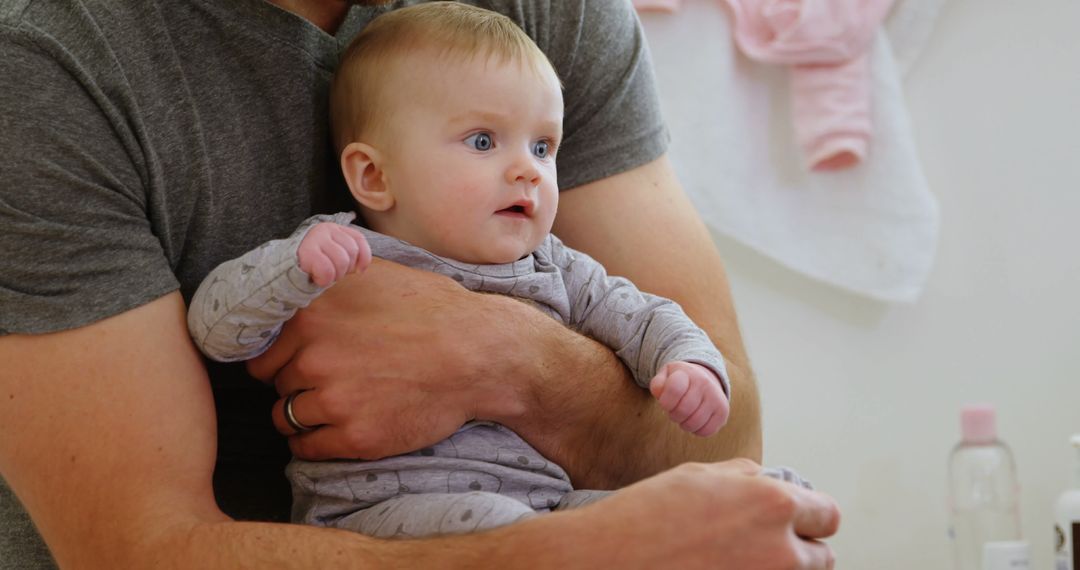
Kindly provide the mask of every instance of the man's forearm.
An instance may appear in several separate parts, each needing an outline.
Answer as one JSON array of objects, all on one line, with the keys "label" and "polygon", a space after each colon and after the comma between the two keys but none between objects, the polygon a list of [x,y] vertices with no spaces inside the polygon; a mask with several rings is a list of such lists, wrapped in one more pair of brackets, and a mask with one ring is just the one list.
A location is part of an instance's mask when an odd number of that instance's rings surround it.
[{"label": "man's forearm", "polygon": [[215,427],[212,397],[202,364],[186,336],[181,295],[174,293],[141,307],[79,329],[45,335],[0,337],[0,360],[9,364],[0,378],[0,471],[27,509],[61,568],[253,568],[376,567],[391,546],[351,534],[297,526],[231,522],[217,507],[211,486]]},{"label": "man's forearm", "polygon": [[570,475],[576,487],[605,489],[620,487],[687,461],[716,461],[739,456],[757,460],[760,453],[760,426],[756,390],[749,375],[733,361],[727,364],[734,392],[744,396],[734,399],[730,422],[715,437],[703,438],[685,432],[671,421],[649,393],[635,385],[628,371],[610,349],[599,343],[569,330],[539,313],[534,317],[525,316],[526,307],[522,307],[516,319],[536,320],[526,326],[537,327],[536,336],[542,341],[533,354],[533,370],[522,374],[536,379],[525,408],[528,412],[517,417],[497,418],[521,435],[542,453],[559,463]]},{"label": "man's forearm", "polygon": [[725,359],[732,385],[730,421],[716,435],[706,439],[686,434],[671,422],[647,393],[634,386],[614,355],[607,349],[579,336],[549,332],[544,350],[550,356],[535,387],[534,407],[541,419],[524,418],[519,429],[529,442],[544,441],[543,426],[528,423],[548,421],[564,436],[549,446],[572,474],[591,487],[622,484],[687,460],[715,460],[738,456],[760,461],[762,450],[759,395],[739,331],[726,273],[709,233],[681,189],[668,160],[663,158],[636,169],[563,193],[555,231],[568,246],[584,251],[602,263],[611,275],[627,276],[639,289],[678,301],[688,316],[708,334]]},{"label": "man's forearm", "polygon": [[[327,568],[356,569],[387,568],[419,568],[432,553],[427,541],[416,541],[411,548],[404,548],[390,541],[373,539],[352,532],[297,525],[229,521],[196,525],[188,532],[169,537],[156,550],[158,554],[155,560],[132,561],[141,567],[186,569],[287,568],[304,569]],[[468,568],[469,551],[458,548],[454,556],[445,557],[447,567]]]},{"label": "man's forearm", "polygon": [[[448,570],[471,570],[477,568],[559,568],[569,570],[598,568],[610,563],[614,552],[622,552],[627,559],[619,566],[623,568],[651,568],[656,566],[645,562],[654,558],[672,559],[665,552],[672,545],[650,545],[641,540],[636,553],[628,553],[618,542],[632,526],[629,517],[602,513],[591,508],[587,514],[580,510],[552,513],[495,529],[471,534],[404,540],[377,539],[349,531],[309,526],[228,521],[200,525],[158,546],[159,558],[112,566],[137,568],[222,569],[254,568],[311,569],[333,568],[365,570],[436,568]],[[587,536],[589,532],[604,535],[607,540],[599,542]],[[625,500],[632,504],[643,504],[642,496]],[[682,518],[686,514],[670,513],[671,519]],[[648,533],[639,525],[633,525],[639,532]],[[655,505],[656,501],[643,500],[645,504]],[[656,520],[659,526],[671,526]]]}]

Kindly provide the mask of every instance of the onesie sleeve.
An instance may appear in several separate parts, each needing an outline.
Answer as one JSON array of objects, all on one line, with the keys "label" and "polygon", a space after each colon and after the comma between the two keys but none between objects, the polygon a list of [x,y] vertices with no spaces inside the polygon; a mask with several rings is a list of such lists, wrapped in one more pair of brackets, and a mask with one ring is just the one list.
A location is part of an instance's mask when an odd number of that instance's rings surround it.
[{"label": "onesie sleeve", "polygon": [[312,227],[321,222],[332,222],[347,226],[356,216],[352,213],[339,213],[332,215],[319,215],[309,218],[288,238],[268,242],[238,258],[219,264],[201,283],[192,300],[188,314],[189,331],[197,347],[211,359],[222,362],[240,361],[256,357],[266,351],[281,332],[282,327],[299,309],[307,306],[326,289],[311,282],[310,276],[299,267],[297,253],[300,243]]},{"label": "onesie sleeve", "polygon": [[722,356],[702,329],[693,323],[676,302],[640,291],[628,279],[607,275],[602,265],[584,253],[566,247],[552,235],[550,242],[552,263],[560,268],[570,303],[569,325],[584,334],[610,347],[629,369],[638,385],[646,389],[650,381],[663,366],[672,362],[694,362],[712,370],[721,383],[726,394],[731,398],[730,383]]}]

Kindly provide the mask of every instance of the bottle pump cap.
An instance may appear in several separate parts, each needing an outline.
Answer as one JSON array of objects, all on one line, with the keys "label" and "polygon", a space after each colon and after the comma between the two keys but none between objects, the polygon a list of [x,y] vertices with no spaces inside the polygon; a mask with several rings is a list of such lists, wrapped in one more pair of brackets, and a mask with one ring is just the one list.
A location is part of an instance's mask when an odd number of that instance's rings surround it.
[{"label": "bottle pump cap", "polygon": [[961,418],[962,438],[964,443],[981,444],[993,443],[996,439],[995,410],[991,404],[975,404],[962,407],[961,412]]}]

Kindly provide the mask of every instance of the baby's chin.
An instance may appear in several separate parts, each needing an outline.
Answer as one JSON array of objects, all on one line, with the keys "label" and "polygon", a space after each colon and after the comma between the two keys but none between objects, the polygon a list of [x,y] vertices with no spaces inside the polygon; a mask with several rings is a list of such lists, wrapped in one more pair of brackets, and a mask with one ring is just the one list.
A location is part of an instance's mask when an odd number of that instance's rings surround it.
[{"label": "baby's chin", "polygon": [[497,254],[493,253],[468,256],[466,259],[454,258],[465,263],[480,265],[501,265],[515,262],[528,256],[532,250],[520,253],[513,253]]},{"label": "baby's chin", "polygon": [[413,244],[437,255],[463,263],[477,265],[498,265],[512,263],[527,257],[540,247],[547,235],[536,236],[512,235],[493,236],[487,233],[486,239],[478,235],[456,240],[449,239],[432,243],[417,243]]},{"label": "baby's chin", "polygon": [[524,258],[531,254],[540,244],[530,247],[520,247],[494,248],[478,251],[474,251],[458,256],[450,255],[449,257],[461,262],[479,265],[498,265],[512,263]]}]

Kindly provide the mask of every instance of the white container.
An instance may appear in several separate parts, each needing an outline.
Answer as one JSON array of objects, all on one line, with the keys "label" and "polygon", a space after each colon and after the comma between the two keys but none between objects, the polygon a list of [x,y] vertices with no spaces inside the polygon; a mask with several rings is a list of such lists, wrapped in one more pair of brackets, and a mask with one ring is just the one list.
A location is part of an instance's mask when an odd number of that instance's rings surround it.
[{"label": "white container", "polygon": [[1055,570],[1080,570],[1080,434],[1072,436],[1070,441],[1076,455],[1074,467],[1073,487],[1060,495],[1055,506]]},{"label": "white container", "polygon": [[997,438],[994,407],[987,405],[969,405],[961,409],[962,441],[954,447],[949,459],[949,494],[950,535],[952,539],[955,570],[983,570],[984,544],[989,543],[1022,541],[1019,508],[1019,488],[1014,459],[1008,447]]},{"label": "white container", "polygon": [[982,563],[982,570],[1030,570],[1031,566],[1030,557],[1030,544],[1026,541],[1002,541],[998,542],[988,542],[984,543]]}]

